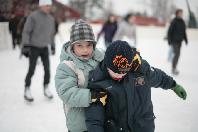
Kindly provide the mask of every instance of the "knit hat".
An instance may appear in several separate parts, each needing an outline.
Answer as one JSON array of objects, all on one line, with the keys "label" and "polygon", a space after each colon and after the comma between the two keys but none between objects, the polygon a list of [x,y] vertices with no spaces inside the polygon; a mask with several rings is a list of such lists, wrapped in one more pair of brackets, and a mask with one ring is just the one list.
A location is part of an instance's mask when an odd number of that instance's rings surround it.
[{"label": "knit hat", "polygon": [[52,5],[52,0],[39,0],[39,6],[41,6]]},{"label": "knit hat", "polygon": [[126,41],[116,40],[118,41],[114,41],[107,49],[105,53],[105,55],[104,62],[107,68],[109,68],[116,73],[122,74],[120,73],[125,73],[131,70],[135,71],[138,70],[139,67],[141,63],[141,59],[139,54],[140,53],[136,51],[136,48],[132,48]]},{"label": "knit hat", "polygon": [[76,21],[74,25],[72,25],[70,35],[70,43],[73,44],[79,41],[88,41],[93,43],[95,48],[96,43],[94,34],[91,26],[87,23],[81,19],[80,19]]}]

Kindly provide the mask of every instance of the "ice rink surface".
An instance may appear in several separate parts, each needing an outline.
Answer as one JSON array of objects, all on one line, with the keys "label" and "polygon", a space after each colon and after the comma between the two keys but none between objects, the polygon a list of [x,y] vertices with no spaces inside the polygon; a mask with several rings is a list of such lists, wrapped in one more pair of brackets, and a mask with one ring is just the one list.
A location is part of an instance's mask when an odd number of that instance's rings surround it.
[{"label": "ice rink surface", "polygon": [[[66,132],[67,130],[65,123],[65,116],[62,107],[62,103],[58,96],[57,96],[54,84],[54,77],[59,60],[60,51],[63,43],[69,39],[69,26],[64,24],[59,27],[59,33],[56,37],[56,41],[57,45],[56,50],[57,51],[55,56],[50,56],[51,82],[50,87],[55,97],[51,100],[46,99],[43,95],[43,89],[42,85],[43,79],[43,67],[40,59],[38,62],[35,73],[32,79],[32,83],[31,88],[35,101],[31,104],[24,101],[23,95],[24,89],[24,80],[28,67],[28,61],[25,57],[19,58],[19,49],[14,50],[10,49],[0,51],[0,132]],[[192,38],[187,46],[183,43],[178,68],[180,72],[179,76],[174,76],[175,80],[185,88],[188,94],[186,102],[176,96],[176,94],[171,90],[165,90],[152,88],[152,97],[154,108],[154,112],[156,116],[156,128],[155,132],[198,132],[198,113],[197,115],[198,107],[198,84],[198,61],[197,57],[198,49],[198,39]],[[161,69],[171,76],[171,65],[167,60],[168,48],[167,42],[163,40],[165,30],[151,27],[138,27],[138,49],[140,50],[142,57],[146,59],[152,66],[157,67]],[[103,47],[101,38],[98,44],[98,48],[103,48]],[[100,26],[94,26],[94,32],[97,33],[100,27]],[[195,34],[191,36],[198,36],[198,34]]]}]

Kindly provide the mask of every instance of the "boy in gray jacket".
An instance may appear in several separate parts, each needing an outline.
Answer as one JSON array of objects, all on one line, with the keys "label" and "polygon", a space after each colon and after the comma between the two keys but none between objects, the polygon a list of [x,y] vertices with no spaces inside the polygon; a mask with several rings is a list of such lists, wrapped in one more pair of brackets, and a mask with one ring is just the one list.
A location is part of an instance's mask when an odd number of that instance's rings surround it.
[{"label": "boy in gray jacket", "polygon": [[58,95],[63,102],[64,111],[66,116],[66,123],[67,127],[70,132],[82,132],[87,131],[86,124],[85,126],[84,108],[89,106],[91,102],[91,91],[87,88],[89,71],[93,70],[97,65],[103,58],[103,55],[96,48],[96,43],[94,35],[91,26],[82,20],[78,20],[71,28],[70,37],[70,41],[63,46],[62,51],[60,57],[60,64],[58,65],[55,77],[55,84]]}]

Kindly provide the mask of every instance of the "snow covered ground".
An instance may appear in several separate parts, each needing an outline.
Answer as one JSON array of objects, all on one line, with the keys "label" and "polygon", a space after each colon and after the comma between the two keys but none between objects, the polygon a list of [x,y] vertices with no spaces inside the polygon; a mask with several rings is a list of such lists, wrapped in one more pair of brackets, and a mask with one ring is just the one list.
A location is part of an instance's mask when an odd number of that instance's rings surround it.
[{"label": "snow covered ground", "polygon": [[[32,86],[31,84],[32,91],[35,101],[31,104],[24,101],[23,97],[24,87],[24,80],[28,67],[28,61],[25,57],[19,58],[19,49],[15,50],[6,50],[0,51],[0,132],[63,132],[67,130],[65,123],[65,117],[62,108],[62,103],[55,92],[54,79],[56,68],[59,62],[59,56],[63,41],[68,40],[69,34],[69,25],[62,24],[60,27],[58,36],[56,36],[57,48],[57,52],[55,56],[51,56],[51,80],[50,87],[55,96],[53,100],[46,99],[43,95],[42,83],[43,81],[43,67],[41,62],[39,61],[34,75],[32,81]],[[152,98],[154,106],[154,110],[156,117],[155,124],[156,122],[156,132],[197,132],[198,128],[198,103],[197,99],[198,89],[196,89],[198,85],[198,69],[197,71],[198,60],[196,57],[196,53],[198,50],[198,45],[197,32],[189,31],[190,38],[188,46],[183,45],[181,52],[181,56],[178,68],[180,72],[180,76],[175,76],[176,81],[186,89],[188,94],[186,102],[178,98],[173,91],[169,90],[156,89],[152,88]],[[147,59],[150,64],[163,70],[167,73],[171,75],[170,71],[171,67],[167,60],[168,47],[167,42],[163,40],[166,31],[165,29],[150,27],[138,27],[138,47],[144,59]],[[99,48],[103,48],[102,39],[100,39],[98,46]],[[101,26],[94,26],[94,31],[97,33]]]}]

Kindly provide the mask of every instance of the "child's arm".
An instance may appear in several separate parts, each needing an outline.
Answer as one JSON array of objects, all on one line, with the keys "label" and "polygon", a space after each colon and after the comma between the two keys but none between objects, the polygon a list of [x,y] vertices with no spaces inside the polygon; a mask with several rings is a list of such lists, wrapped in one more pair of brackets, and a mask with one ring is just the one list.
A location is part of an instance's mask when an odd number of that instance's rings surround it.
[{"label": "child's arm", "polygon": [[163,71],[157,68],[151,67],[150,66],[149,73],[149,78],[151,87],[156,87],[154,88],[160,87],[164,89],[170,89],[175,86],[176,86],[176,81],[170,76],[169,76]]},{"label": "child's arm", "polygon": [[105,114],[104,114],[105,112],[104,107],[106,103],[107,95],[107,93],[103,92],[93,91],[91,92],[92,104],[90,106],[85,108],[85,116],[86,120],[85,121],[87,126],[87,130],[90,132],[104,132],[104,128],[105,116],[104,118]]},{"label": "child's arm", "polygon": [[55,78],[55,82],[56,90],[58,94],[58,95],[64,103],[65,104],[66,104],[70,107],[88,107],[91,102],[91,94],[89,89],[85,88],[79,88],[77,82],[78,82],[77,78],[75,74],[68,66],[63,63],[61,63],[57,68]]},{"label": "child's arm", "polygon": [[88,132],[104,132],[104,123],[105,119],[104,115],[105,111],[104,110],[104,106],[100,103],[93,103],[95,104],[91,104],[89,107],[85,108],[85,114],[86,120],[85,120]]},{"label": "child's arm", "polygon": [[171,77],[166,74],[166,73],[159,69],[151,67],[149,73],[149,78],[151,87],[160,87],[164,89],[171,89],[181,98],[185,100],[187,96],[187,94],[185,90],[181,85],[177,84],[175,80]]}]

